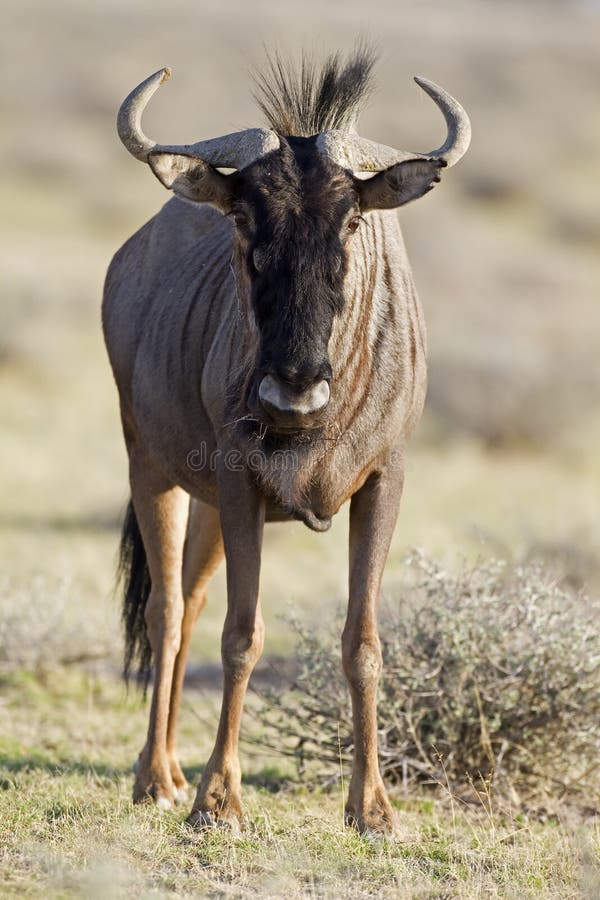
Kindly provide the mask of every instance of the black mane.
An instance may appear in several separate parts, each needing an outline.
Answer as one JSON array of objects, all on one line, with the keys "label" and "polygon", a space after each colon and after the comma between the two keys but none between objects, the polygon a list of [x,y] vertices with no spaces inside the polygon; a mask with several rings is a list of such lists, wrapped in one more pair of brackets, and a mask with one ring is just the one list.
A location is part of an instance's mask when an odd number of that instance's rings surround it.
[{"label": "black mane", "polygon": [[373,49],[360,43],[344,61],[339,54],[330,55],[320,68],[304,53],[299,68],[277,53],[269,57],[265,71],[254,73],[255,88],[253,94],[270,127],[281,135],[307,137],[329,130],[348,130],[356,125],[356,121],[372,90],[372,70],[377,58]]}]

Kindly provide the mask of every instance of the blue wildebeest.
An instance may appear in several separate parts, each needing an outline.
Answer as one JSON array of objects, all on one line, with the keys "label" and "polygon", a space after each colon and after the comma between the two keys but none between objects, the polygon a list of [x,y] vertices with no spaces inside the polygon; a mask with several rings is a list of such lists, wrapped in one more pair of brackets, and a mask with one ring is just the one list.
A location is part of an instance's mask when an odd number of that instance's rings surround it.
[{"label": "blue wildebeest", "polygon": [[354,715],[354,759],[346,810],[347,822],[362,831],[389,832],[393,815],[378,767],[376,691],[382,663],[376,618],[382,574],[399,507],[403,481],[402,452],[421,414],[426,386],[425,329],[395,211],[397,207],[424,195],[467,150],[471,130],[464,109],[443,90],[425,79],[416,79],[445,115],[449,135],[441,148],[424,156],[374,144],[355,133],[357,114],[369,90],[372,56],[359,49],[344,63],[335,55],[320,69],[305,62],[299,73],[277,57],[258,80],[256,96],[270,126],[183,146],[157,145],[141,131],[141,112],[170,71],[164,68],[138,86],[122,103],[117,126],[123,143],[175,196],[117,252],[107,274],[103,311],[105,340],[119,392],[132,491],[120,548],[125,579],[126,672],[137,661],[146,673],[153,657],[155,673],[148,734],[137,763],[133,800],[153,799],[163,808],[184,799],[188,786],[176,754],[176,723],[192,628],[206,602],[207,585],[224,554],[227,573],[227,610],[222,639],[223,701],[215,748],[205,768],[188,822],[200,828],[217,822],[237,826],[241,815],[238,736],[246,685],[263,646],[263,623],[258,599],[263,522],[297,519],[316,531],[325,531],[341,506],[350,499],[349,606],[342,638],[343,667],[349,683]]}]

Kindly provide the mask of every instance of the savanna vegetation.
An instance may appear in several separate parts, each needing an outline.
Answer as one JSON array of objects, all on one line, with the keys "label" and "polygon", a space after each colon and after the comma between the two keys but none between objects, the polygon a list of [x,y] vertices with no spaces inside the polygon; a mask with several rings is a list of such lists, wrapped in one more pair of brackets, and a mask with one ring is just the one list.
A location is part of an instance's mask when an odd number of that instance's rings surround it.
[{"label": "savanna vegetation", "polygon": [[[0,34],[2,143],[0,243],[0,895],[59,897],[184,896],[595,897],[600,894],[598,792],[600,529],[599,389],[600,231],[594,186],[600,174],[598,4],[589,2],[375,2],[366,20],[364,5],[258,2],[251,5],[105,3],[100,5],[8,1]],[[370,138],[408,147],[434,146],[438,120],[409,80],[414,72],[433,78],[461,99],[473,118],[474,142],[469,155],[429,197],[401,212],[405,235],[429,325],[431,384],[427,414],[410,452],[404,502],[384,582],[382,617],[387,666],[381,693],[382,759],[400,824],[396,840],[374,844],[342,829],[349,746],[348,705],[339,667],[339,623],[345,597],[347,516],[343,511],[328,535],[312,535],[301,524],[268,528],[261,585],[268,637],[244,724],[246,830],[239,839],[220,831],[196,836],[184,824],[186,809],[165,813],[131,804],[132,764],[143,742],[148,710],[133,688],[127,693],[120,679],[119,608],[113,585],[120,516],[128,494],[115,393],[100,337],[99,300],[104,270],[115,248],[167,198],[160,186],[127,156],[114,135],[114,113],[126,89],[163,64],[173,65],[174,78],[149,111],[148,129],[167,140],[199,139],[256,123],[246,68],[261,58],[261,45],[348,47],[365,24],[381,43],[380,85],[361,127]],[[196,632],[182,718],[181,752],[186,773],[195,781],[212,746],[219,700],[219,638],[224,612],[224,577],[220,572]]]}]

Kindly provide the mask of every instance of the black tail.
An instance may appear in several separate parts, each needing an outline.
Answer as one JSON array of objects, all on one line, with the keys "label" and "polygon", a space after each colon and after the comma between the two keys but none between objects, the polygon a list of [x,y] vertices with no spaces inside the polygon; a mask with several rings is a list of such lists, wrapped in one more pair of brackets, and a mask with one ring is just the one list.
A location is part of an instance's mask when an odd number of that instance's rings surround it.
[{"label": "black tail", "polygon": [[128,683],[133,669],[137,665],[137,676],[146,692],[151,673],[152,651],[146,630],[145,609],[151,587],[151,581],[144,547],[133,505],[130,499],[126,512],[123,524],[120,548],[118,572],[119,582],[123,584],[124,591],[122,613],[125,641],[124,666],[124,677]]}]

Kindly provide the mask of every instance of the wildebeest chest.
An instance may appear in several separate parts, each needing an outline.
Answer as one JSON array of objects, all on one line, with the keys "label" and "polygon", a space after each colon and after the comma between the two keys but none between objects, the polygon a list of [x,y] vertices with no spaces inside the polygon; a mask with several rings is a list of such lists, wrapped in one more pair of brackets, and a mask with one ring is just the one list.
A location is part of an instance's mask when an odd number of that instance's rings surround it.
[{"label": "wildebeest chest", "polygon": [[141,317],[132,389],[133,414],[142,438],[153,450],[162,469],[194,497],[217,503],[216,474],[220,462],[232,469],[246,468],[264,492],[273,518],[300,518],[312,527],[331,517],[361,485],[375,467],[387,464],[417,420],[425,395],[425,347],[422,318],[394,213],[374,213],[354,241],[345,263],[340,309],[334,318],[325,348],[331,373],[326,417],[299,424],[273,422],[252,400],[261,345],[251,318],[249,322],[231,263],[232,247],[230,224],[205,209],[194,210],[175,200],[168,221],[184,239],[176,277],[157,285]]}]

